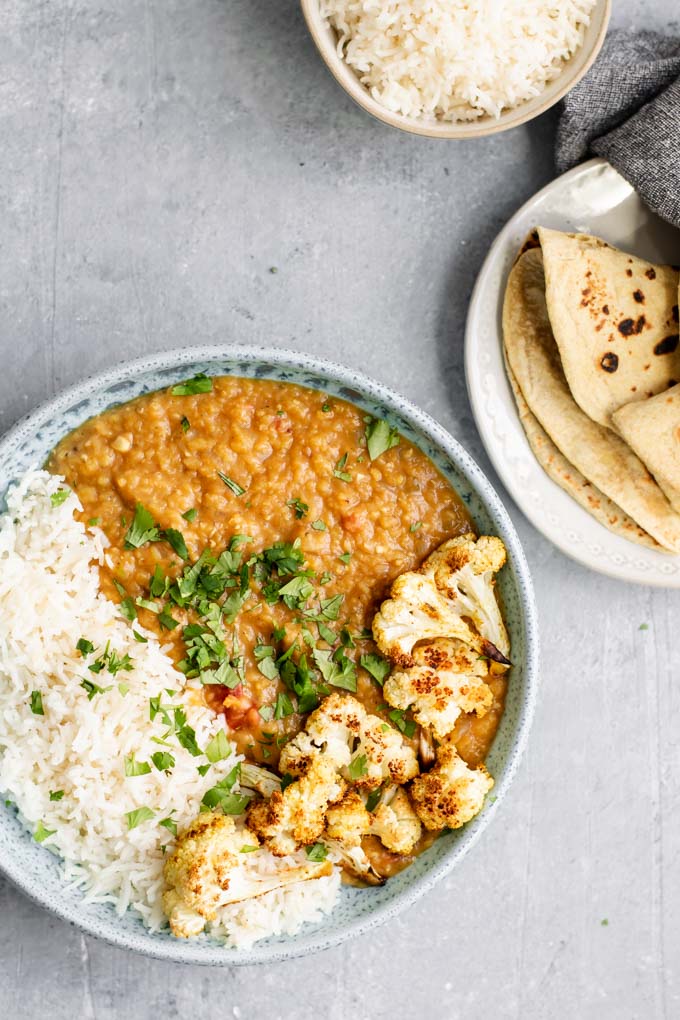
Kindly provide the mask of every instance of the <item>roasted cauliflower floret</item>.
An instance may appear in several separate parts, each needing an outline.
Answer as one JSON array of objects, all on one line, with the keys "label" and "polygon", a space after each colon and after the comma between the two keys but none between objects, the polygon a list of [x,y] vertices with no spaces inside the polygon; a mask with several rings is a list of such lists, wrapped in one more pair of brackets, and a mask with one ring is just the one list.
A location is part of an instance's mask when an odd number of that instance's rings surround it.
[{"label": "roasted cauliflower floret", "polygon": [[385,847],[397,854],[406,854],[411,852],[421,837],[422,827],[419,819],[411,804],[409,797],[404,789],[398,788],[390,800],[379,804],[374,812],[370,832],[379,838]]},{"label": "roasted cauliflower floret", "polygon": [[489,673],[486,660],[462,642],[448,639],[437,639],[415,648],[413,654],[415,665],[405,670],[395,672],[386,680],[383,690],[386,702],[396,708],[404,710],[412,707],[414,719],[423,727],[431,729],[437,739],[441,739],[451,732],[460,714],[474,712],[479,716],[485,715],[492,703],[494,695],[485,680]]},{"label": "roasted cauliflower floret", "polygon": [[387,848],[395,853],[404,854],[409,853],[418,841],[421,834],[421,824],[410,803],[408,795],[402,788],[391,787],[372,814],[367,810],[361,797],[354,791],[348,792],[340,803],[331,807],[327,814],[327,833],[330,838],[342,841],[346,846],[359,845],[362,837],[369,834],[377,836]]},{"label": "roasted cauliflower floret", "polygon": [[276,789],[280,791],[281,783],[280,777],[266,769],[258,765],[245,761],[241,763],[240,772],[239,786],[254,790],[259,793],[264,797],[269,798]]},{"label": "roasted cauliflower floret", "polygon": [[383,603],[374,618],[372,627],[374,639],[380,651],[396,665],[406,668],[414,664],[412,650],[418,641],[440,637],[457,638],[474,647],[481,647],[480,639],[465,622],[456,608],[437,588],[433,574],[428,575],[418,572],[405,572],[393,582],[389,599]]},{"label": "roasted cauliflower floret", "polygon": [[174,935],[187,938],[199,934],[208,922],[216,919],[218,909],[229,904],[256,897],[283,886],[330,874],[332,867],[329,863],[322,871],[318,865],[305,863],[293,866],[283,866],[268,874],[255,868],[252,853],[243,853],[244,847],[259,847],[259,841],[254,833],[220,812],[201,813],[178,837],[176,847],[164,865],[165,890],[163,894],[163,907]]},{"label": "roasted cauliflower floret", "polygon": [[495,594],[495,575],[506,563],[506,551],[501,539],[487,535],[476,539],[473,534],[469,533],[444,542],[422,565],[421,571],[434,576],[438,590],[454,603],[460,613],[472,620],[478,632],[506,657],[509,652],[509,641]]},{"label": "roasted cauliflower floret", "polygon": [[305,729],[284,746],[280,760],[280,769],[293,775],[306,775],[312,763],[320,757],[332,763],[344,779],[363,789],[369,790],[377,788],[386,780],[399,784],[405,783],[419,773],[415,753],[398,732],[378,717],[367,714],[361,703],[354,698],[333,693],[310,715]]},{"label": "roasted cauliflower floret", "polygon": [[431,770],[415,779],[410,788],[413,805],[419,817],[427,829],[436,830],[446,827],[454,829],[460,827],[473,818],[482,808],[485,795],[493,786],[493,780],[483,764],[471,770],[459,755],[451,739],[447,738],[438,748],[436,764]]},{"label": "roasted cauliflower floret", "polygon": [[265,843],[276,856],[287,856],[303,845],[312,844],[318,839],[324,828],[327,806],[340,799],[346,787],[332,760],[318,756],[311,761],[304,776],[287,786],[285,790],[274,790],[269,799],[251,802],[247,810],[247,824]]}]

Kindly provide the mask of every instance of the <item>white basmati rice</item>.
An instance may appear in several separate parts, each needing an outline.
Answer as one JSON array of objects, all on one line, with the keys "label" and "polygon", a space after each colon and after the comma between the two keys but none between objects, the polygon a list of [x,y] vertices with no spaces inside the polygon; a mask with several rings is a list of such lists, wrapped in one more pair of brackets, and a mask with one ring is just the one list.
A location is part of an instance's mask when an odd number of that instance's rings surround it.
[{"label": "white basmati rice", "polygon": [[497,118],[502,112],[540,94],[548,82],[558,76],[564,64],[581,45],[596,0],[388,0],[319,0],[320,12],[337,34],[338,55],[353,69],[376,101],[391,111],[426,120],[469,121],[485,116]]},{"label": "white basmati rice", "polygon": [[[106,537],[98,529],[86,530],[72,515],[81,506],[73,492],[61,505],[53,506],[50,498],[64,481],[39,470],[26,475],[8,496],[8,512],[0,518],[0,790],[14,802],[29,828],[53,831],[43,842],[55,848],[63,859],[66,879],[82,888],[87,900],[112,903],[120,914],[132,907],[152,930],[164,923],[161,903],[164,845],[172,845],[173,835],[159,823],[170,816],[181,829],[197,815],[203,795],[235,766],[237,754],[213,765],[204,777],[196,770],[206,756],[194,757],[170,736],[171,748],[155,742],[167,729],[160,716],[151,722],[149,698],[163,692],[163,704],[182,704],[202,749],[224,723],[191,694],[155,636],[134,625],[149,641],[140,644],[114,604],[100,593],[97,565],[105,556]],[[338,868],[331,876],[307,882],[223,909],[212,931],[239,947],[271,934],[295,933],[305,921],[315,922],[332,909],[339,892]],[[121,656],[127,653],[135,664],[131,672],[91,674],[75,646],[82,636],[101,649],[108,643]],[[124,756],[134,754],[137,760],[147,762],[155,751],[169,750],[177,762],[169,775],[153,768],[149,774],[125,777]],[[277,862],[266,850],[249,855],[249,864],[270,872]],[[129,830],[126,814],[145,806],[154,816]],[[83,676],[111,689],[88,700]],[[31,711],[31,692],[41,692],[44,716]],[[56,791],[64,791],[61,800],[49,799]]]}]

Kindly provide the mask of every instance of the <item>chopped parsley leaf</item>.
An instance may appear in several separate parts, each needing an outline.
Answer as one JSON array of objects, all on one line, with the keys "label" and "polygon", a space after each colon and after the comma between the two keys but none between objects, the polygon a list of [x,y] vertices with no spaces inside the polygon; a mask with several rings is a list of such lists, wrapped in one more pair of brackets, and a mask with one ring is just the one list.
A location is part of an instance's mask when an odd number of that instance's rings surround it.
[{"label": "chopped parsley leaf", "polygon": [[139,548],[149,542],[155,542],[160,541],[161,536],[159,527],[154,521],[151,513],[143,507],[141,503],[136,504],[134,518],[125,535],[125,547],[129,549],[134,549]]},{"label": "chopped parsley leaf", "polygon": [[217,471],[218,475],[223,482],[230,490],[233,493],[237,496],[243,495],[246,491],[243,487],[224,473]]},{"label": "chopped parsley leaf", "polygon": [[383,419],[373,419],[367,425],[365,432],[369,456],[372,461],[391,448],[399,444],[400,439],[397,429],[390,426],[388,422]]},{"label": "chopped parsley leaf", "polygon": [[346,565],[349,565],[351,558],[351,552],[347,551],[339,556],[338,559]]},{"label": "chopped parsley leaf", "polygon": [[180,515],[184,518],[187,522],[192,523],[195,519],[197,515],[197,508],[191,508]]},{"label": "chopped parsley leaf", "polygon": [[149,808],[144,806],[125,813],[125,817],[127,822],[128,830],[132,830],[138,826],[143,822],[154,818],[154,812]]},{"label": "chopped parsley leaf", "polygon": [[212,379],[208,377],[203,373],[199,373],[194,377],[172,387],[171,394],[178,396],[191,395],[212,392],[213,386]]},{"label": "chopped parsley leaf", "polygon": [[303,501],[296,497],[288,501],[286,505],[294,510],[296,519],[301,519],[309,512],[309,505],[303,502]]},{"label": "chopped parsley leaf", "polygon": [[71,493],[71,489],[60,489],[50,495],[50,500],[52,507],[58,507],[63,504]]},{"label": "chopped parsley leaf", "polygon": [[41,692],[37,690],[32,690],[30,697],[30,705],[32,713],[40,716],[44,716],[44,711]]}]

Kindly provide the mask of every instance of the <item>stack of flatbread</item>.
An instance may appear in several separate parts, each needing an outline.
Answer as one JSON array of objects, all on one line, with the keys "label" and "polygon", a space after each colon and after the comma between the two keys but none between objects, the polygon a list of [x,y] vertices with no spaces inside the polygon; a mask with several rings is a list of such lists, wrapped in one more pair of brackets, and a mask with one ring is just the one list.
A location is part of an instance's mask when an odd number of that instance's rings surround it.
[{"label": "stack of flatbread", "polygon": [[610,530],[638,543],[664,551],[680,553],[680,356],[678,314],[679,273],[674,267],[656,265],[615,249],[596,237],[538,228],[525,242],[510,274],[502,313],[506,364],[522,423],[535,456],[549,476]]}]

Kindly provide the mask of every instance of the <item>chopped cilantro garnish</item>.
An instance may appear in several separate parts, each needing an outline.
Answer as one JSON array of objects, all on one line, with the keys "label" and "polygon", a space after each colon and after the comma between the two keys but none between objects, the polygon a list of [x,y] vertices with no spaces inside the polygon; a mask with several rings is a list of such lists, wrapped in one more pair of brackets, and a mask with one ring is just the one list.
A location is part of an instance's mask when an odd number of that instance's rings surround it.
[{"label": "chopped cilantro garnish", "polygon": [[87,693],[88,700],[92,700],[97,695],[105,693],[111,690],[111,686],[105,687],[100,686],[88,679],[83,679],[80,685]]},{"label": "chopped cilantro garnish", "polygon": [[190,423],[189,419],[185,416],[183,416],[180,422],[181,427],[184,433],[188,432],[190,427]]},{"label": "chopped cilantro garnish", "polygon": [[205,754],[209,761],[213,764],[229,757],[232,750],[230,743],[227,739],[225,731],[220,729],[213,737],[208,744],[205,750]]},{"label": "chopped cilantro garnish", "polygon": [[333,472],[334,476],[346,482],[352,482],[352,475],[344,470],[345,466],[346,466],[348,454],[346,452],[338,461]]},{"label": "chopped cilantro garnish", "polygon": [[323,520],[319,519],[311,523],[311,527],[315,530],[320,531],[327,531],[327,525]]},{"label": "chopped cilantro garnish", "polygon": [[163,607],[163,608],[158,617],[160,625],[164,629],[172,631],[178,626],[179,621],[175,620],[170,611],[167,605]]},{"label": "chopped cilantro garnish", "polygon": [[117,685],[119,692],[121,696],[125,697],[129,691],[129,685],[125,684],[126,683],[119,682]]},{"label": "chopped cilantro garnish", "polygon": [[334,645],[337,640],[337,636],[334,631],[330,628],[321,620],[317,620],[317,626],[320,637],[330,645]]},{"label": "chopped cilantro garnish", "polygon": [[362,776],[367,774],[368,770],[367,763],[367,755],[359,755],[350,762],[348,769],[349,778],[352,780],[357,780]]},{"label": "chopped cilantro garnish", "polygon": [[262,719],[266,722],[272,721],[274,710],[271,705],[264,705],[259,708],[258,712]]},{"label": "chopped cilantro garnish", "polygon": [[366,803],[366,810],[370,812],[374,811],[380,799],[382,792],[382,788],[379,788],[370,792],[367,798]]},{"label": "chopped cilantro garnish", "polygon": [[326,683],[356,693],[357,685],[356,667],[340,650],[340,654],[318,648],[313,650],[312,654],[316,665],[320,671]]},{"label": "chopped cilantro garnish", "polygon": [[42,844],[46,839],[55,834],[56,830],[50,830],[45,827],[43,822],[40,819],[33,834],[35,841]]},{"label": "chopped cilantro garnish", "polygon": [[211,768],[211,763],[208,763],[197,767],[197,771],[203,778]]},{"label": "chopped cilantro garnish", "polygon": [[249,853],[257,851],[260,848],[257,846],[245,844],[245,845],[241,847],[240,852],[243,853]]},{"label": "chopped cilantro garnish", "polygon": [[71,493],[71,489],[60,489],[50,495],[50,500],[52,507],[57,507],[63,504]]},{"label": "chopped cilantro garnish", "polygon": [[192,523],[195,519],[197,515],[197,508],[191,508],[180,515],[188,522]]},{"label": "chopped cilantro garnish", "polygon": [[406,719],[403,710],[395,709],[388,713],[388,716],[400,731],[410,739],[414,736],[416,729],[416,725],[412,720]]},{"label": "chopped cilantro garnish", "polygon": [[151,756],[151,760],[155,768],[159,771],[167,771],[175,766],[175,758],[171,753],[163,751],[156,751]]},{"label": "chopped cilantro garnish", "polygon": [[97,517],[93,517],[88,520],[88,526],[92,527],[99,526],[101,522],[101,518]]},{"label": "chopped cilantro garnish", "polygon": [[134,518],[125,536],[125,547],[129,549],[139,548],[148,542],[156,542],[160,540],[161,536],[159,527],[154,521],[151,513],[143,507],[141,503],[136,504]]},{"label": "chopped cilantro garnish", "polygon": [[321,409],[324,413],[327,413],[331,411],[331,407],[330,403],[326,402],[323,403]]},{"label": "chopped cilantro garnish", "polygon": [[202,809],[210,810],[219,806],[225,814],[235,815],[243,812],[250,798],[240,794],[233,793],[233,787],[240,776],[240,765],[236,765],[226,777],[205,793],[201,805]]},{"label": "chopped cilantro garnish", "polygon": [[284,692],[278,692],[276,700],[274,714],[274,719],[279,720],[295,713],[295,709],[288,694]]},{"label": "chopped cilantro garnish", "polygon": [[228,476],[222,472],[217,471],[218,475],[223,482],[230,490],[233,493],[237,496],[243,495],[246,491],[243,487]]},{"label": "chopped cilantro garnish", "polygon": [[57,790],[55,791],[50,791],[49,798],[51,802],[57,802],[62,800],[64,796],[64,790]]},{"label": "chopped cilantro garnish", "polygon": [[124,772],[126,777],[132,777],[149,774],[151,771],[151,766],[146,762],[138,762],[135,758],[134,753],[124,756]]},{"label": "chopped cilantro garnish", "polygon": [[84,638],[80,638],[76,645],[76,649],[84,656],[91,654],[94,650],[95,646],[92,642]]},{"label": "chopped cilantro garnish", "polygon": [[422,526],[422,522],[421,521],[417,521],[410,525],[409,532],[413,533],[417,532]]},{"label": "chopped cilantro garnish", "polygon": [[320,863],[326,860],[328,851],[326,846],[322,843],[319,842],[305,847],[305,852],[307,857],[310,861]]},{"label": "chopped cilantro garnish", "polygon": [[320,603],[322,616],[327,619],[333,621],[337,620],[342,603],[345,595],[339,594],[327,599],[322,599]]},{"label": "chopped cilantro garnish", "polygon": [[176,836],[178,830],[176,821],[171,817],[169,816],[159,821],[159,824],[169,830],[172,834]]},{"label": "chopped cilantro garnish", "polygon": [[145,637],[135,629],[133,627],[133,635],[135,640],[140,643],[148,643],[148,639]]},{"label": "chopped cilantro garnish", "polygon": [[189,558],[188,550],[183,536],[180,531],[170,528],[164,531],[164,536],[166,540],[171,546],[178,556],[185,560]]},{"label": "chopped cilantro garnish", "polygon": [[155,816],[153,811],[148,807],[144,806],[125,813],[125,817],[127,822],[128,830],[131,830],[135,828],[145,821],[152,819]]},{"label": "chopped cilantro garnish", "polygon": [[372,461],[388,450],[397,445],[400,441],[398,431],[396,428],[390,426],[388,422],[383,419],[373,419],[367,425],[365,432],[369,456]]},{"label": "chopped cilantro garnish", "polygon": [[650,626],[646,623],[641,623],[638,629],[641,631],[648,630]]},{"label": "chopped cilantro garnish", "polygon": [[309,512],[309,505],[303,502],[303,501],[296,497],[288,501],[286,505],[295,510],[295,516],[297,519],[301,519]]},{"label": "chopped cilantro garnish", "polygon": [[351,552],[347,551],[339,556],[338,559],[346,565],[349,565],[351,558]]},{"label": "chopped cilantro garnish", "polygon": [[259,672],[269,680],[275,680],[279,678],[279,670],[277,665],[273,658],[269,657],[265,657],[258,662],[257,665]]},{"label": "chopped cilantro garnish", "polygon": [[390,671],[390,665],[388,661],[378,654],[367,654],[360,657],[360,664],[381,687]]},{"label": "chopped cilantro garnish", "polygon": [[41,692],[37,690],[32,690],[30,697],[30,705],[32,713],[40,716],[44,716],[44,711]]},{"label": "chopped cilantro garnish", "polygon": [[171,394],[177,396],[192,395],[211,392],[213,388],[212,379],[208,377],[203,373],[199,373],[194,377],[172,387]]}]

